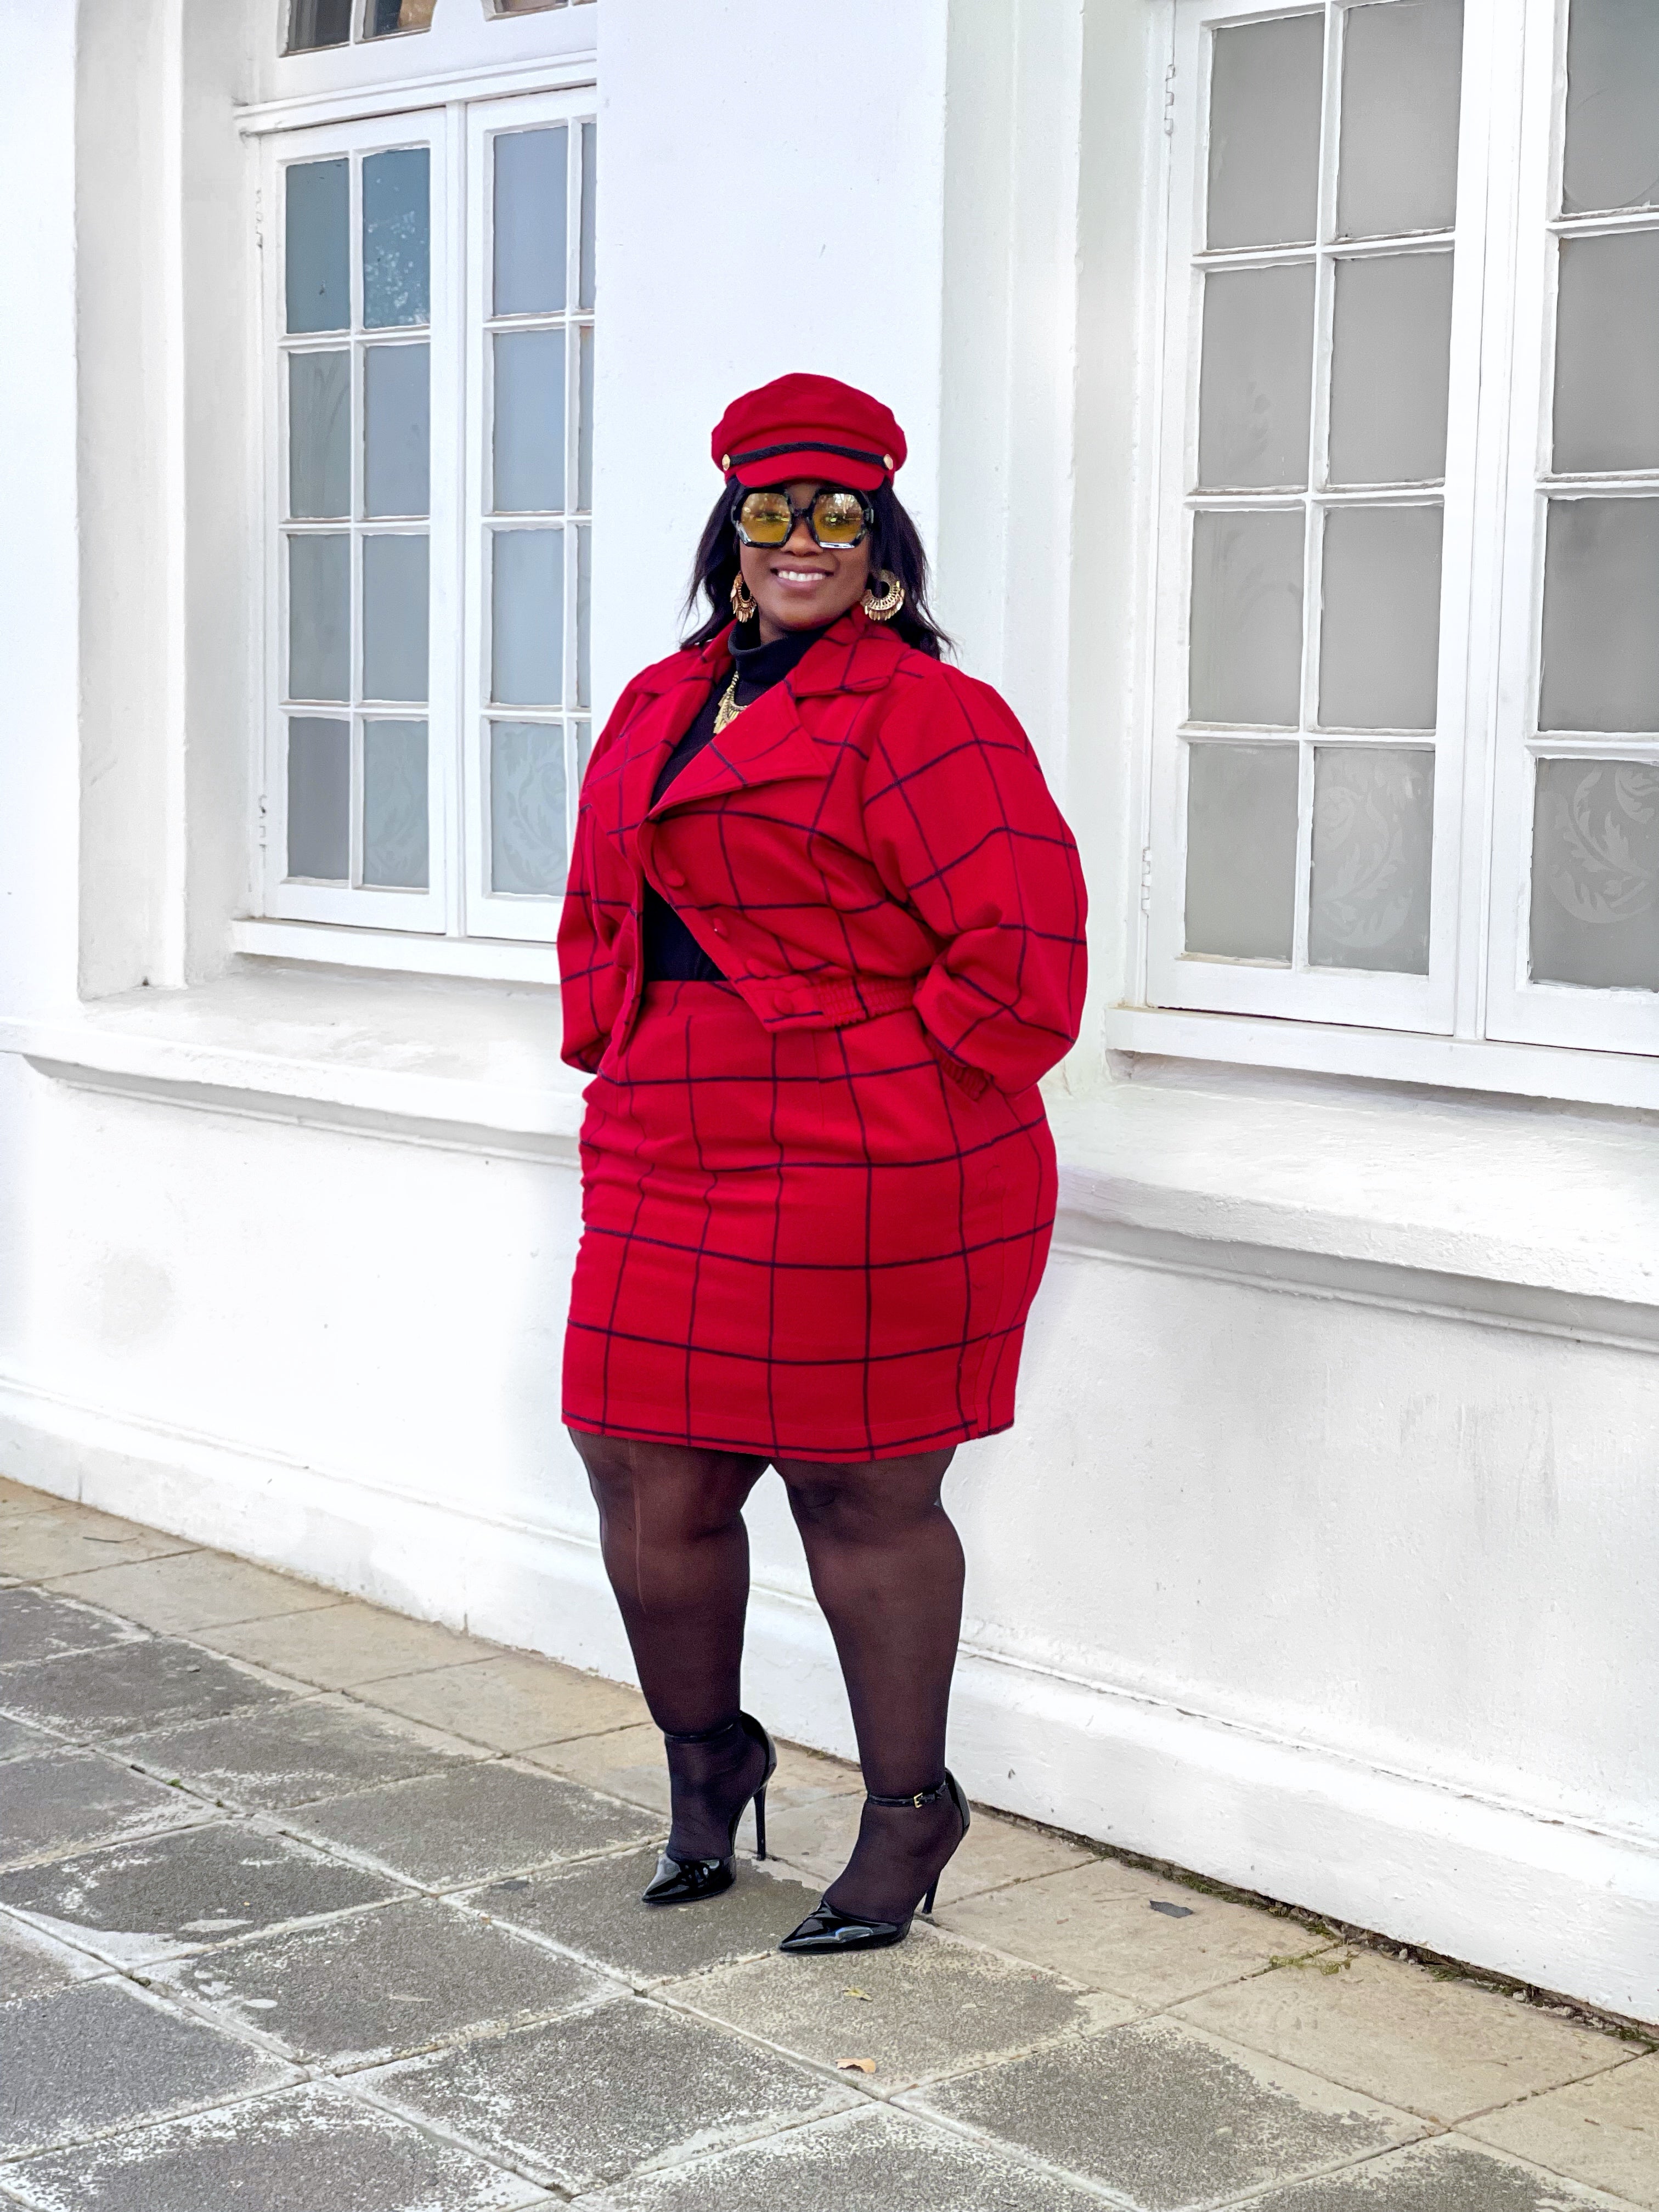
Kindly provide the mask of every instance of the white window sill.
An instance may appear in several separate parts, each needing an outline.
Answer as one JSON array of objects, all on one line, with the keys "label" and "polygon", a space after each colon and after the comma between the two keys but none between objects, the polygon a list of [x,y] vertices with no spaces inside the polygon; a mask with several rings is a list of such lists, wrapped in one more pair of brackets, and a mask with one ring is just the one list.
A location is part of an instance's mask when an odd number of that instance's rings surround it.
[{"label": "white window sill", "polygon": [[[1172,1269],[1624,1344],[1659,1346],[1659,1121],[1645,1115],[1162,1062],[1084,1099],[1051,1082],[1049,1103],[1063,1170],[1058,1248]],[[66,1083],[195,1107],[362,1131],[419,1144],[574,1159],[584,1078],[560,1061],[558,994],[544,986],[347,972],[265,963],[192,990],[132,992],[54,1018],[0,1021],[0,1046]]]}]

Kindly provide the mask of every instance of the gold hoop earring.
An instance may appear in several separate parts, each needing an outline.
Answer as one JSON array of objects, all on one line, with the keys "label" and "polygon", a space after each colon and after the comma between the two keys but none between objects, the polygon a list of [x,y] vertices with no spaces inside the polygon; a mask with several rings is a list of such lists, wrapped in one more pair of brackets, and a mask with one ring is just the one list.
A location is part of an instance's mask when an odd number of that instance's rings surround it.
[{"label": "gold hoop earring", "polygon": [[757,604],[748,589],[740,570],[733,578],[730,596],[731,607],[735,620],[740,624],[745,623],[753,617],[757,611]]},{"label": "gold hoop earring", "polygon": [[886,587],[878,596],[872,586],[864,593],[861,604],[868,618],[874,622],[883,623],[891,620],[904,606],[906,595],[902,582],[891,572],[884,569],[878,572],[878,580]]}]

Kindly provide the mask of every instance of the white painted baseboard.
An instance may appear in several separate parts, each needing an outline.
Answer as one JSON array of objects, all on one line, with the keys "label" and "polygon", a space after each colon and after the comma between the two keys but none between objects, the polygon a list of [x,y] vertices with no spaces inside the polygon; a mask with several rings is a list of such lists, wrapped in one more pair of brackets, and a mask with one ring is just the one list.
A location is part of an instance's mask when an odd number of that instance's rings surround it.
[{"label": "white painted baseboard", "polygon": [[[1328,1747],[1279,1741],[1146,1698],[1061,1677],[972,1648],[964,1651],[953,1705],[953,1761],[973,1796],[987,1803],[1286,1900],[1644,2021],[1659,2017],[1659,1848],[1366,1765]],[[0,1378],[0,1469],[15,1479],[403,1610],[624,1680],[632,1671],[594,1543],[562,1532],[491,1519],[366,1481],[61,1400]],[[834,1650],[817,1611],[787,1593],[759,1588],[750,1613],[747,1695],[779,1735],[844,1755],[852,1747]]]}]

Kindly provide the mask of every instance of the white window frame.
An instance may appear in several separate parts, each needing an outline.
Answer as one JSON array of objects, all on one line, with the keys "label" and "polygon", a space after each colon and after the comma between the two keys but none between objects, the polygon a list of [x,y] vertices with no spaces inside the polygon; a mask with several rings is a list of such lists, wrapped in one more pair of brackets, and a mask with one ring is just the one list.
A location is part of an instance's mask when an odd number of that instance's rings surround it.
[{"label": "white window frame", "polygon": [[[1526,984],[1531,753],[1575,750],[1524,740],[1541,582],[1540,419],[1553,354],[1542,278],[1553,262],[1549,191],[1558,171],[1565,14],[1556,0],[1524,0],[1525,22],[1510,0],[1466,0],[1445,515],[1429,975],[1411,977],[1190,958],[1182,953],[1187,617],[1196,430],[1209,29],[1316,11],[1304,0],[1166,0],[1168,75],[1158,88],[1164,167],[1148,263],[1146,311],[1154,336],[1143,398],[1144,448],[1155,457],[1144,609],[1152,643],[1135,788],[1143,853],[1127,924],[1127,988],[1106,1018],[1107,1043],[1120,1049],[1659,1107],[1659,1006],[1653,994]],[[1297,960],[1305,951],[1311,721],[1304,702]],[[1322,404],[1329,338],[1329,210],[1322,208],[1316,383]],[[1316,620],[1317,548],[1310,531],[1304,620]],[[1306,249],[1217,258],[1227,265],[1308,256]],[[1422,733],[1367,733],[1353,742],[1421,744]],[[1302,505],[1309,494],[1254,495],[1249,505]],[[1626,749],[1603,738],[1581,750],[1615,758]]]}]

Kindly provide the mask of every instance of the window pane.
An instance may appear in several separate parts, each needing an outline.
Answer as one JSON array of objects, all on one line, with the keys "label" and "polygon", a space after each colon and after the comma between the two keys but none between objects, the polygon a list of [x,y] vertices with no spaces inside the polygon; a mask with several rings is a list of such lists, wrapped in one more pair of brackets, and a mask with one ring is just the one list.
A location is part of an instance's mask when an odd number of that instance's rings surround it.
[{"label": "window pane", "polygon": [[496,512],[559,511],[565,503],[565,331],[561,328],[496,333],[493,340],[494,375],[493,481],[494,507]]},{"label": "window pane", "polygon": [[386,701],[420,702],[427,697],[428,635],[428,542],[424,535],[366,537],[362,543],[363,697]]},{"label": "window pane", "polygon": [[1659,204],[1659,11],[1650,0],[1571,0],[1569,21],[1564,208],[1569,213]]},{"label": "window pane", "polygon": [[590,659],[591,614],[591,527],[583,525],[575,529],[577,562],[576,656],[577,661],[575,703],[582,707],[591,706]]},{"label": "window pane", "polygon": [[295,52],[348,44],[349,35],[352,0],[290,0],[289,27],[286,52]]},{"label": "window pane", "polygon": [[1327,727],[1432,730],[1437,712],[1443,512],[1437,507],[1338,508],[1326,516],[1323,556],[1323,601],[1320,687],[1320,721]]},{"label": "window pane", "polygon": [[562,696],[563,533],[558,531],[515,531],[494,533],[492,546],[492,699],[503,704],[557,706]]},{"label": "window pane", "polygon": [[1568,473],[1659,467],[1659,230],[1629,234],[1571,239],[1562,241],[1557,339],[1553,467]]},{"label": "window pane", "polygon": [[1435,756],[1427,750],[1343,745],[1316,747],[1309,957],[1314,966],[1427,975]]},{"label": "window pane", "polygon": [[346,882],[349,871],[349,725],[343,720],[291,717],[288,727],[288,798],[287,876],[333,882]]},{"label": "window pane", "polygon": [[427,724],[418,720],[370,720],[363,726],[363,883],[371,886],[422,889],[428,887],[428,769]]},{"label": "window pane", "polygon": [[1301,487],[1308,482],[1309,428],[1311,395],[1315,270],[1310,263],[1263,270],[1212,271],[1205,278],[1200,412],[1199,482],[1208,488]]},{"label": "window pane", "polygon": [[350,539],[345,534],[291,536],[289,541],[289,697],[342,702],[349,697],[350,615]]},{"label": "window pane", "polygon": [[490,889],[496,893],[554,896],[562,892],[566,872],[566,793],[563,730],[558,726],[499,722],[489,726]]},{"label": "window pane", "polygon": [[429,149],[422,146],[368,155],[362,164],[363,321],[370,328],[424,324],[429,318]]},{"label": "window pane", "polygon": [[1293,950],[1299,749],[1295,744],[1262,745],[1194,743],[1188,749],[1185,946],[1188,953],[1288,963]]},{"label": "window pane", "polygon": [[592,421],[594,387],[594,331],[591,325],[581,325],[578,333],[579,361],[578,477],[577,505],[580,512],[591,512],[592,504]]},{"label": "window pane", "polygon": [[1303,604],[1303,516],[1300,511],[1201,513],[1194,517],[1188,714],[1194,720],[1295,726],[1298,724]]},{"label": "window pane", "polygon": [[1328,480],[1343,485],[1440,480],[1445,467],[1453,271],[1452,255],[1439,252],[1337,261]]},{"label": "window pane", "polygon": [[1343,236],[1372,236],[1450,228],[1455,221],[1462,34],[1462,0],[1389,0],[1389,4],[1357,5],[1347,12],[1344,42],[1337,231]]},{"label": "window pane", "polygon": [[501,135],[494,141],[494,312],[499,315],[562,311],[566,304],[567,217],[567,125]]},{"label": "window pane", "polygon": [[596,222],[596,125],[591,119],[580,125],[580,198],[579,307],[584,310],[592,310],[595,298]]},{"label": "window pane", "polygon": [[289,421],[289,514],[298,520],[346,517],[350,503],[350,454],[349,352],[340,349],[288,356]]},{"label": "window pane", "polygon": [[1207,243],[1212,249],[1313,240],[1317,204],[1323,40],[1323,15],[1307,15],[1219,30],[1213,36],[1210,115]]},{"label": "window pane", "polygon": [[504,17],[548,11],[554,8],[566,4],[566,0],[492,0],[491,12],[496,16]]},{"label": "window pane", "polygon": [[402,33],[429,29],[434,10],[434,0],[371,0],[366,35],[371,39]]},{"label": "window pane", "polygon": [[344,330],[349,325],[349,164],[343,158],[326,161],[289,165],[286,172],[285,264],[286,326],[290,333]]},{"label": "window pane", "polygon": [[592,739],[591,722],[581,720],[574,724],[577,779],[579,790],[586,774],[592,750]]},{"label": "window pane", "polygon": [[1659,990],[1659,765],[1576,759],[1538,763],[1531,921],[1531,972],[1534,979],[1603,988],[1623,987]]},{"label": "window pane", "polygon": [[1547,522],[1540,726],[1544,730],[1659,731],[1659,499],[1552,501]]},{"label": "window pane", "polygon": [[368,516],[422,516],[428,512],[429,498],[429,348],[422,344],[410,346],[374,345],[364,349],[365,511]]}]

